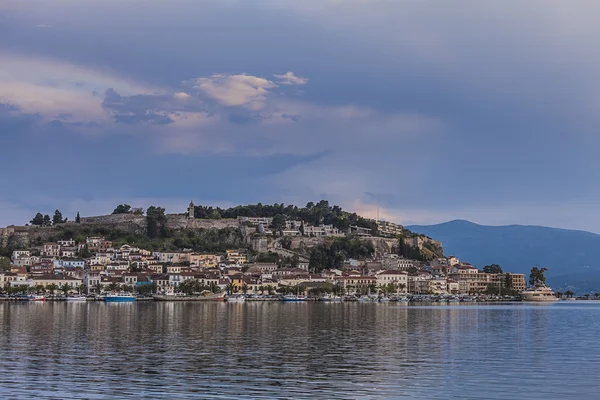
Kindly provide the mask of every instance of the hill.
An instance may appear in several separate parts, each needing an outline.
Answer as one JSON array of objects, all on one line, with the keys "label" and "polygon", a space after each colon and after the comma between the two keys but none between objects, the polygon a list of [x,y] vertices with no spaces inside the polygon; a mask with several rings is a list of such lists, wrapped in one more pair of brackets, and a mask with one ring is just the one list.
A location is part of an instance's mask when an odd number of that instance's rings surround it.
[{"label": "hill", "polygon": [[456,220],[440,224],[427,226],[407,226],[411,231],[424,234],[442,242],[445,254],[450,254],[472,263],[479,268],[492,263],[500,264],[504,270],[528,274],[532,266],[540,266],[548,268],[547,276],[549,283],[558,289],[570,288],[578,293],[600,289],[600,235],[588,232],[536,226],[513,225],[503,226],[485,226],[462,220]]}]

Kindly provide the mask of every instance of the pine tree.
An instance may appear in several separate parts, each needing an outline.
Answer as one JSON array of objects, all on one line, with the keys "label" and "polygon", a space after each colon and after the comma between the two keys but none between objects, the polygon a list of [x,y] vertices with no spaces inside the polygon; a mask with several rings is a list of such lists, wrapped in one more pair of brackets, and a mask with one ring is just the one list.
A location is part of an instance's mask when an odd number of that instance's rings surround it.
[{"label": "pine tree", "polygon": [[75,222],[79,224],[80,222],[80,214],[78,211],[76,217]]}]

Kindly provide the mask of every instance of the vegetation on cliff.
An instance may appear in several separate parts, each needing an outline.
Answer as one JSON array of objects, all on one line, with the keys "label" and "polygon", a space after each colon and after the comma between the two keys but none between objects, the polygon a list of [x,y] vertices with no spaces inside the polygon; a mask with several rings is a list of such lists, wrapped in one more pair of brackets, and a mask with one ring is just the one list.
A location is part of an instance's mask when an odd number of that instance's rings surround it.
[{"label": "vegetation on cliff", "polygon": [[343,265],[344,261],[350,258],[358,259],[362,259],[370,257],[374,254],[374,247],[371,242],[349,237],[343,237],[331,240],[314,247],[310,250],[309,265],[309,269],[314,272],[319,272],[325,269],[339,268]]},{"label": "vegetation on cliff", "polygon": [[225,209],[217,207],[207,206],[196,206],[194,212],[195,218],[206,219],[249,217],[264,217],[273,218],[273,224],[275,229],[280,229],[284,227],[286,220],[301,220],[309,224],[317,226],[321,224],[331,225],[343,231],[347,231],[351,225],[355,225],[366,228],[371,229],[373,234],[377,234],[377,225],[375,221],[363,218],[356,214],[345,211],[340,207],[336,205],[330,206],[328,200],[322,200],[315,204],[312,202],[307,203],[305,207],[300,208],[294,205],[275,204],[271,205],[264,205],[260,203],[253,205],[242,205]]}]

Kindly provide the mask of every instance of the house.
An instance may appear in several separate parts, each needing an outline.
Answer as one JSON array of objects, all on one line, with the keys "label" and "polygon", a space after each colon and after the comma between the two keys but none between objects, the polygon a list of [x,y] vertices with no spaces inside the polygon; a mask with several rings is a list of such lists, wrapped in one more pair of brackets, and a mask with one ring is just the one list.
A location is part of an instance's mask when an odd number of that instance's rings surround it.
[{"label": "house", "polygon": [[220,256],[213,254],[201,254],[191,253],[189,257],[190,266],[200,267],[213,268],[218,266],[221,260]]},{"label": "house", "polygon": [[403,227],[401,225],[386,221],[381,220],[376,221],[378,231],[380,235],[387,236],[395,236],[402,235],[403,231]]},{"label": "house", "polygon": [[376,278],[377,282],[377,286],[381,288],[381,287],[392,284],[395,285],[397,292],[406,293],[408,286],[408,275],[406,272],[397,270],[385,270],[377,273]]},{"label": "house", "polygon": [[226,250],[226,260],[230,262],[231,263],[239,264],[243,264],[247,263],[247,259],[246,255],[240,253],[239,251],[235,250]]},{"label": "house", "polygon": [[53,274],[54,270],[54,263],[52,262],[40,262],[42,263],[37,263],[30,266],[30,271],[31,275],[49,275]]},{"label": "house", "polygon": [[45,243],[43,246],[42,255],[50,257],[59,257],[60,255],[60,245],[57,243],[48,242],[50,243]]},{"label": "house", "polygon": [[13,262],[18,259],[21,258],[27,258],[31,257],[31,252],[28,250],[14,250],[12,254],[12,258]]},{"label": "house", "polygon": [[84,268],[85,266],[85,261],[81,259],[69,259],[65,260],[54,260],[54,265],[56,269],[56,267],[71,268]]},{"label": "house", "polygon": [[175,264],[173,265],[167,265],[166,268],[166,272],[169,274],[180,274],[182,271],[182,265],[180,264]]},{"label": "house", "polygon": [[343,233],[336,228],[332,225],[326,225],[322,224],[318,226],[303,225],[303,232],[305,236],[316,237],[339,236],[343,236]]},{"label": "house", "polygon": [[245,223],[251,225],[255,225],[262,224],[265,226],[270,226],[272,222],[272,218],[266,217],[247,217],[239,216],[237,220],[241,223]]},{"label": "house", "polygon": [[158,274],[162,274],[164,272],[164,268],[162,264],[150,264],[146,267],[149,269],[153,271]]},{"label": "house", "polygon": [[254,263],[256,264],[251,264],[247,271],[249,273],[253,273],[257,272],[262,274],[272,272],[278,269],[278,265],[274,263]]},{"label": "house", "polygon": [[87,237],[86,240],[86,244],[89,251],[94,252],[106,252],[107,250],[112,248],[112,242],[107,240],[103,237]]},{"label": "house", "polygon": [[32,263],[32,257],[20,257],[18,258],[13,260],[12,263],[15,266],[22,267],[26,267],[31,265]]},{"label": "house", "polygon": [[74,258],[76,257],[78,252],[76,248],[65,248],[61,247],[60,253],[60,257],[63,258]]},{"label": "house", "polygon": [[62,247],[74,247],[76,246],[76,242],[72,239],[68,239],[70,240],[61,240],[57,241],[57,244]]},{"label": "house", "polygon": [[372,234],[372,230],[371,228],[367,228],[361,227],[355,225],[350,227],[350,233],[353,234],[360,236],[371,236]]},{"label": "house", "polygon": [[16,274],[16,276],[23,277],[27,277],[29,274],[26,267],[22,266],[11,266],[10,272]]},{"label": "house", "polygon": [[335,281],[345,292],[350,294],[355,293],[365,293],[372,287],[377,285],[377,278],[373,276],[359,276],[348,276],[336,277]]},{"label": "house", "polygon": [[382,260],[382,264],[384,269],[389,270],[401,270],[405,271],[414,266],[413,260],[406,259],[396,254],[389,254],[384,256]]},{"label": "house", "polygon": [[163,289],[169,287],[169,275],[165,274],[154,274],[150,276],[150,281],[156,284],[157,287]]},{"label": "house", "polygon": [[59,275],[43,275],[31,278],[31,285],[34,286],[40,285],[44,287],[47,287],[51,285],[55,285],[60,288],[62,288],[66,285],[75,290],[81,286],[84,280],[71,277]]}]

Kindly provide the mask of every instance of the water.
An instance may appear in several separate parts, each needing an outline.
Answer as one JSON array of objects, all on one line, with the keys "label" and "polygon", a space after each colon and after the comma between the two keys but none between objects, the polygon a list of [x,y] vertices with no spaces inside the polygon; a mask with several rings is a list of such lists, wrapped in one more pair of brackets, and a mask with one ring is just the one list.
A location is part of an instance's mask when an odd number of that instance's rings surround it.
[{"label": "water", "polygon": [[215,303],[10,303],[2,302],[0,308],[0,397],[5,398],[165,398],[173,399],[220,398],[429,399],[588,399],[600,396],[599,366],[600,342],[596,337],[600,327],[600,302],[561,302],[552,304],[468,305],[423,307],[389,304]]}]

